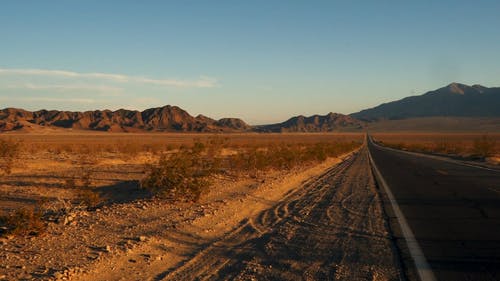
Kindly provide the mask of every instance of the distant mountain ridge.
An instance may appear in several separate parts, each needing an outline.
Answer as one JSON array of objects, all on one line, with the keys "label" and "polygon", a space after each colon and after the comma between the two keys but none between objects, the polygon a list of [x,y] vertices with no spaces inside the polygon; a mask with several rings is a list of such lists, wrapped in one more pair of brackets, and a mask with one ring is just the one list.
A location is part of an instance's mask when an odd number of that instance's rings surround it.
[{"label": "distant mountain ridge", "polygon": [[54,127],[70,129],[121,132],[154,131],[175,132],[231,132],[235,131],[239,132],[251,130],[250,126],[240,119],[234,118],[224,118],[219,120],[215,120],[201,115],[194,117],[179,107],[167,105],[168,106],[147,109],[143,111],[129,110],[122,109],[114,111],[106,110],[100,110],[80,112],[49,110],[29,111],[21,109],[11,108],[0,110],[0,131],[7,131],[31,128],[38,126],[47,127]]},{"label": "distant mountain ridge", "polygon": [[267,132],[330,132],[342,130],[358,130],[364,127],[364,123],[363,122],[349,116],[337,113],[330,113],[326,115],[315,115],[307,117],[302,115],[291,118],[281,123],[260,126],[256,126],[256,131]]},{"label": "distant mountain ridge", "polygon": [[[485,122],[484,118],[494,119],[500,117],[500,87],[490,88],[479,85],[469,86],[457,83],[452,83],[447,86],[426,93],[422,95],[408,97],[367,109],[348,115],[336,113],[330,113],[325,115],[301,116],[296,116],[280,123],[266,125],[252,126],[237,118],[224,118],[217,120],[201,115],[194,117],[184,110],[176,106],[166,106],[147,109],[143,111],[121,109],[116,111],[100,110],[80,112],[49,110],[28,111],[23,109],[7,108],[0,111],[0,132],[18,130],[35,130],[39,128],[48,128],[103,131],[116,132],[145,132],[149,131],[170,132],[315,132],[358,131],[362,129],[384,128],[384,126],[397,126],[401,129],[415,127],[411,123],[420,124],[418,130],[427,129],[452,127],[458,130],[461,126],[451,119],[462,118],[460,122],[468,125],[463,128],[468,128],[475,122],[480,125]],[[441,117],[447,119],[431,119],[441,123],[434,126],[428,121],[430,117]],[[477,118],[473,123],[462,119],[471,117]],[[393,120],[408,120],[402,123],[386,122]]]},{"label": "distant mountain ridge", "polygon": [[378,106],[351,114],[349,116],[366,121],[372,121],[388,119],[403,119],[419,117],[500,117],[500,88],[489,88],[479,85],[470,86],[458,83],[452,83],[447,86],[426,93],[422,95],[407,97],[400,100],[382,104]]}]

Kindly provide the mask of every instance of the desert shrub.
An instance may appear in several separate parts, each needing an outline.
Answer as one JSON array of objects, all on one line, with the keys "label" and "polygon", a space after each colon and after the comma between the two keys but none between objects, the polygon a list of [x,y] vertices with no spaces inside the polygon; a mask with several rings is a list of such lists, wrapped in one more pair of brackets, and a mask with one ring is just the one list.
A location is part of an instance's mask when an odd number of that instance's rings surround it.
[{"label": "desert shrub", "polygon": [[454,142],[445,140],[441,140],[441,141],[436,142],[434,146],[430,148],[429,147],[429,152],[434,152],[446,154],[465,154],[466,152],[466,145],[460,142]]},{"label": "desert shrub", "polygon": [[104,200],[99,193],[93,190],[92,183],[92,162],[84,162],[80,167],[79,173],[78,178],[79,176],[80,187],[76,190],[77,200],[79,204],[85,206],[89,208],[94,208],[100,205]]},{"label": "desert shrub", "polygon": [[0,232],[0,236],[3,235],[16,235],[20,236],[31,235],[39,235],[45,230],[46,226],[42,219],[42,215],[39,211],[32,208],[23,208],[16,211],[9,215],[0,217],[0,225],[2,228],[2,232]]},{"label": "desert shrub", "polygon": [[92,171],[88,168],[82,168],[82,174],[80,180],[83,187],[89,187],[92,185],[92,181],[91,177]]},{"label": "desert shrub", "polygon": [[72,189],[76,188],[76,183],[75,179],[71,178],[66,178],[68,179],[65,179],[63,184],[64,188],[68,189]]},{"label": "desert shrub", "polygon": [[225,147],[226,149],[229,145],[229,140],[226,136],[225,138],[219,137],[210,137],[212,138],[208,138],[206,146],[206,152],[207,156],[212,157],[218,156]]},{"label": "desert shrub", "polygon": [[99,193],[96,192],[89,187],[84,187],[82,188],[77,190],[76,197],[76,199],[79,205],[81,205],[85,206],[89,208],[94,208],[100,205],[103,201]]},{"label": "desert shrub", "polygon": [[20,152],[20,143],[9,139],[9,140],[0,139],[0,174],[10,174],[11,172],[15,162]]},{"label": "desert shrub", "polygon": [[265,148],[259,148],[253,147],[239,153],[230,157],[230,166],[232,170],[241,171],[247,171],[251,173],[273,169],[280,170],[289,169],[301,164],[324,161],[329,157],[334,157],[352,150],[361,144],[353,141],[344,143],[331,143],[299,144],[294,145],[286,144],[271,145]]},{"label": "desert shrub", "polygon": [[210,177],[220,173],[246,174],[255,177],[259,171],[276,170],[287,170],[302,164],[323,161],[328,157],[337,156],[352,150],[359,146],[360,142],[323,143],[309,144],[270,144],[262,147],[252,146],[240,147],[237,154],[222,156],[220,152],[227,144],[226,140],[212,139],[207,142],[195,141],[193,145],[189,148],[185,146],[180,148],[180,151],[176,153],[164,154],[156,164],[146,166],[146,176],[141,182],[141,186],[161,196],[178,199],[180,198],[197,201],[210,184]]},{"label": "desert shrub", "polygon": [[478,156],[483,157],[483,158],[490,157],[496,154],[496,141],[494,138],[487,135],[484,135],[474,140],[473,149],[473,153]]},{"label": "desert shrub", "polygon": [[209,185],[207,178],[213,169],[209,162],[201,156],[201,145],[195,145],[192,150],[184,149],[177,153],[169,154],[165,154],[161,156],[157,164],[147,166],[146,171],[147,175],[141,182],[141,186],[162,197],[167,197],[177,199],[184,199],[198,201],[202,193]]}]

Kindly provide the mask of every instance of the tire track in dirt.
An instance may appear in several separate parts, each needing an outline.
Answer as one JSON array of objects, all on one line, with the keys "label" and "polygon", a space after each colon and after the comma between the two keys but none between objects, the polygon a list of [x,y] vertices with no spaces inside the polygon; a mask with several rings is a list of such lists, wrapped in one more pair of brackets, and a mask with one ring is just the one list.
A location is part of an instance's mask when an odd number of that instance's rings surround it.
[{"label": "tire track in dirt", "polygon": [[156,280],[402,280],[402,275],[392,241],[384,219],[383,209],[369,165],[367,150],[365,146],[355,156],[328,170],[320,176],[312,179],[300,188],[288,194],[273,207],[260,213],[256,217],[243,221],[240,226],[225,237],[210,245],[176,268],[158,275]]}]

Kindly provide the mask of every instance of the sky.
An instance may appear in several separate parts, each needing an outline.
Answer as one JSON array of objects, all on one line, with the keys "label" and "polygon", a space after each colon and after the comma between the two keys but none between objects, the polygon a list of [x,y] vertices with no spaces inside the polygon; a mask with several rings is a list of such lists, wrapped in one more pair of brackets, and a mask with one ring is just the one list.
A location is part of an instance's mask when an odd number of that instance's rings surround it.
[{"label": "sky", "polygon": [[332,111],[347,114],[408,96],[422,94],[454,82],[500,87],[500,1],[332,1],[257,1],[125,1],[51,1],[5,0],[0,10],[0,108],[15,107],[30,110],[48,109],[71,110],[118,109],[122,108],[138,110],[170,104],[179,106],[193,115],[203,114],[213,118],[240,117],[252,125],[280,122],[297,115],[325,114]]}]

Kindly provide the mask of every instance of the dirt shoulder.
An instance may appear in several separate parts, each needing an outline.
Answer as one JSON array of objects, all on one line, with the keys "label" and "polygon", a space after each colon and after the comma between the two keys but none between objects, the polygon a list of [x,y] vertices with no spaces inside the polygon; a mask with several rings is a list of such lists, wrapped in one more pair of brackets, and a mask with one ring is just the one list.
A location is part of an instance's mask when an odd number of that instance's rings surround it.
[{"label": "dirt shoulder", "polygon": [[18,238],[0,241],[0,258],[2,262],[0,269],[0,277],[6,280],[48,280],[52,279],[73,280],[153,280],[179,264],[240,226],[245,220],[274,205],[289,192],[301,186],[308,180],[323,173],[329,168],[341,162],[347,155],[337,158],[332,158],[318,165],[292,169],[291,171],[270,173],[254,179],[234,180],[222,179],[217,182],[209,193],[197,204],[179,203],[169,203],[157,200],[143,200],[103,207],[93,212],[81,211],[73,213],[67,224],[50,224],[48,230],[43,236],[31,238]]}]

